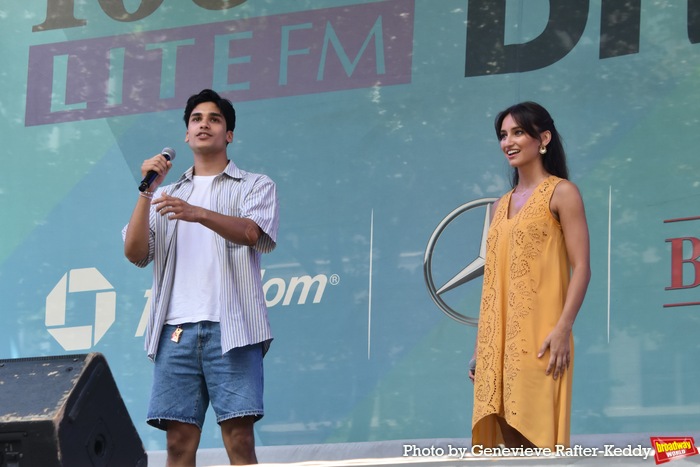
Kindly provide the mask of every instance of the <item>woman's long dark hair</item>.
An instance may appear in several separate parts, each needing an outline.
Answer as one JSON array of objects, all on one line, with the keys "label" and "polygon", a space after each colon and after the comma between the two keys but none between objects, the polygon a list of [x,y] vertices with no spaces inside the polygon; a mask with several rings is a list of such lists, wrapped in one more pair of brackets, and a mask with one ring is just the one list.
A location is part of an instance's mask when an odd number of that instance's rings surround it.
[{"label": "woman's long dark hair", "polygon": [[[541,133],[547,130],[551,132],[551,140],[547,147],[547,153],[542,158],[544,169],[550,174],[565,179],[569,178],[565,152],[560,135],[556,129],[553,119],[545,108],[534,102],[529,101],[513,105],[499,113],[495,121],[496,138],[501,139],[501,129],[503,121],[510,114],[514,121],[530,136],[541,141]],[[514,169],[511,182],[513,187],[517,185],[519,178],[518,170]]]}]

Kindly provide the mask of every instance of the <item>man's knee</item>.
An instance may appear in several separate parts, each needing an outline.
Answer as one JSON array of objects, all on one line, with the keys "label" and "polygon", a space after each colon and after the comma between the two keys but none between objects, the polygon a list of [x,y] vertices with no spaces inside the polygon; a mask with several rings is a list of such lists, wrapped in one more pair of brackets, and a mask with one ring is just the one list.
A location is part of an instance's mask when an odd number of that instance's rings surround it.
[{"label": "man's knee", "polygon": [[190,456],[196,453],[201,435],[199,428],[195,425],[191,424],[169,421],[167,427],[167,446],[168,456],[172,455],[177,457],[186,456]]},{"label": "man's knee", "polygon": [[246,459],[250,461],[255,460],[255,443],[253,426],[255,419],[254,417],[240,417],[221,422],[222,435],[226,449],[232,459]]}]

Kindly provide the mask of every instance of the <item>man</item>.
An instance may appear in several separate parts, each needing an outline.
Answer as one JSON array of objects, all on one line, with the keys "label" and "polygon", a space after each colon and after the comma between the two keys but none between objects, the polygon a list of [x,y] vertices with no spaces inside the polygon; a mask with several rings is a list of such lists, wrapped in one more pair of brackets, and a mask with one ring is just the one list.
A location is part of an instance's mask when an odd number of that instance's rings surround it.
[{"label": "man", "polygon": [[141,168],[144,177],[151,170],[158,174],[148,191],[141,192],[129,223],[123,230],[125,257],[141,268],[154,261],[152,302],[145,343],[148,356],[155,362],[153,387],[147,417],[148,423],[167,432],[167,466],[194,466],[207,406],[212,403],[231,464],[256,464],[253,423],[263,417],[263,357],[272,340],[261,282],[260,255],[275,249],[278,226],[278,205],[275,183],[268,176],[241,171],[227,156],[227,145],[234,139],[235,111],[231,103],[212,90],[206,89],[189,98],[185,109],[186,141],[192,150],[194,165],[173,184],[159,188],[173,163],[160,154],[144,161]]}]

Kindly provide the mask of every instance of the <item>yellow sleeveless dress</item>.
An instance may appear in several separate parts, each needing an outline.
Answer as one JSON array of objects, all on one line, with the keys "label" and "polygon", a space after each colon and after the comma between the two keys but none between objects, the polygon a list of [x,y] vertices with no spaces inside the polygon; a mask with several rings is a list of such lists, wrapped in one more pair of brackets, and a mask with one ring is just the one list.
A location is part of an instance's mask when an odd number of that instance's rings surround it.
[{"label": "yellow sleeveless dress", "polygon": [[555,449],[555,445],[569,446],[573,355],[573,335],[570,339],[571,351],[571,366],[556,380],[544,373],[550,357],[549,349],[541,359],[537,358],[538,350],[561,316],[570,277],[570,269],[561,226],[550,211],[550,201],[555,188],[562,179],[551,176],[540,183],[518,213],[508,219],[512,190],[500,199],[489,230],[477,340],[472,429],[472,444],[493,447],[504,442],[496,416],[500,416],[538,447]]}]

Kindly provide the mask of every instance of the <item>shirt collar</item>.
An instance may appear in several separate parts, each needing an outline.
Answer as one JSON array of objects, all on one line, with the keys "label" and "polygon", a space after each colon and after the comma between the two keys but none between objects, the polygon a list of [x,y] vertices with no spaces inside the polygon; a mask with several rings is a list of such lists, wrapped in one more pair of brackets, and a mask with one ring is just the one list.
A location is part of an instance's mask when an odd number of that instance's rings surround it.
[{"label": "shirt collar", "polygon": [[[235,164],[231,159],[227,165],[223,172],[218,175],[225,174],[234,179],[239,179],[239,180],[243,178],[243,173]],[[192,166],[179,178],[178,182],[185,180],[192,181],[193,178],[194,166]]]}]

